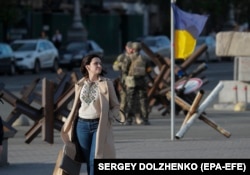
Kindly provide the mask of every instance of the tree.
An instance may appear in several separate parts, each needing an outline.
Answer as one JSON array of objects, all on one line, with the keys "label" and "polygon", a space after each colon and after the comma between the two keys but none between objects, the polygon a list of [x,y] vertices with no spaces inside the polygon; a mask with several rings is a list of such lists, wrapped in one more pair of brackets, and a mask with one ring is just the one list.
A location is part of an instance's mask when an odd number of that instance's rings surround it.
[{"label": "tree", "polygon": [[[228,20],[229,8],[229,4],[230,2],[234,5],[235,9],[235,21],[239,24],[243,24],[241,23],[247,22],[250,24],[249,14],[250,10],[250,1],[248,0],[240,0],[242,1],[236,0],[176,0],[176,4],[182,9],[189,12],[203,14],[207,14],[209,15],[209,19],[206,26],[208,32],[213,29],[215,29],[218,31],[222,30],[223,26],[229,19]],[[139,3],[139,1],[146,4],[155,4],[158,6],[160,13],[162,24],[164,29],[164,33],[169,34],[170,16],[170,0],[156,0],[158,1],[152,0],[138,0]]]},{"label": "tree", "polygon": [[52,12],[59,11],[60,6],[62,2],[62,0],[43,0],[43,8],[42,8],[44,12]]},{"label": "tree", "polygon": [[16,9],[16,6],[18,2],[18,0],[7,0],[5,1],[0,1],[0,22],[2,23],[3,29],[3,38],[1,40],[5,41],[3,42],[7,42],[9,41],[8,34],[8,28],[9,28],[11,24],[13,24],[18,21],[20,14],[19,16],[19,11],[17,7]]}]

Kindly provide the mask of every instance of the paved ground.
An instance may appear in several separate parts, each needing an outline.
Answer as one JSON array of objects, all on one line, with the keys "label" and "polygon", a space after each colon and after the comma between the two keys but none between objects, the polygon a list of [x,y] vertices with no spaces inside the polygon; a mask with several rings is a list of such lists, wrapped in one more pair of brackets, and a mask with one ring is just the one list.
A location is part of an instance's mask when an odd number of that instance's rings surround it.
[{"label": "paved ground", "polygon": [[[249,149],[250,145],[249,126],[250,120],[249,111],[241,112],[237,113],[228,111],[215,111],[211,109],[206,110],[208,117],[230,132],[232,134],[230,138],[227,138],[200,120],[197,119],[181,139],[177,140],[171,140],[171,120],[169,116],[164,117],[160,115],[159,111],[155,110],[150,115],[152,125],[148,126],[138,126],[134,125],[130,126],[122,126],[116,123],[114,127],[115,139],[115,144],[118,158],[202,158],[249,158],[250,154]],[[40,135],[29,144],[24,143],[25,139],[25,134],[28,130],[30,126],[17,126],[16,128],[18,131],[14,138],[9,139],[9,154],[8,156],[9,166],[0,167],[0,175],[15,175],[19,174],[32,175],[47,175],[52,174],[58,151],[63,146],[58,131],[55,131],[54,144],[49,144],[43,141]],[[181,115],[176,116],[174,130],[177,132],[185,116]],[[86,170],[83,164],[81,171],[81,175],[87,175]]]}]

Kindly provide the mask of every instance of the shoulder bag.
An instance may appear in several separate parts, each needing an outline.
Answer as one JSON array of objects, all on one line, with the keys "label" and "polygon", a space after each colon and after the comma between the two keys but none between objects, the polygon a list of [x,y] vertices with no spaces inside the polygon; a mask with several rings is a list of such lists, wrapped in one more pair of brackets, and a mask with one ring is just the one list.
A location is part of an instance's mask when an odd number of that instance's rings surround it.
[{"label": "shoulder bag", "polygon": [[53,175],[79,175],[80,173],[81,167],[81,163],[75,160],[75,153],[76,145],[72,142],[67,142],[59,152],[57,160],[55,169]]}]

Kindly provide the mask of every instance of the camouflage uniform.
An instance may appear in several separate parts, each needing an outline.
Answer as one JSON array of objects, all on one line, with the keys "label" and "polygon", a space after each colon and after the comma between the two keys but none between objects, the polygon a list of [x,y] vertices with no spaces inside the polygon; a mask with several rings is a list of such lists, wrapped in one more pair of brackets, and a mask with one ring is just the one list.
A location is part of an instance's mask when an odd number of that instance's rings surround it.
[{"label": "camouflage uniform", "polygon": [[[131,59],[129,53],[126,52],[119,55],[116,60],[113,64],[113,70],[122,72],[121,73],[120,82],[121,88],[119,90],[120,108],[120,109],[126,113],[126,106],[127,102],[126,97],[126,90],[125,79],[128,74],[128,69],[131,62]],[[126,47],[127,47],[131,48],[132,44],[132,42],[127,42]],[[125,121],[125,118],[121,118],[121,121]]]},{"label": "camouflage uniform", "polygon": [[[127,101],[128,101],[127,105],[128,113],[126,122],[127,126],[132,124],[132,119],[133,115],[137,113],[137,111],[139,107],[139,112],[141,115],[143,122],[143,124],[147,125],[149,124],[148,119],[148,109],[147,88],[147,84],[145,76],[146,76],[146,62],[143,58],[139,53],[140,49],[140,43],[134,42],[132,46],[135,50],[135,51],[136,52],[131,55],[131,63],[129,69],[128,76],[126,77],[127,95]],[[137,106],[138,108],[135,107]]]}]

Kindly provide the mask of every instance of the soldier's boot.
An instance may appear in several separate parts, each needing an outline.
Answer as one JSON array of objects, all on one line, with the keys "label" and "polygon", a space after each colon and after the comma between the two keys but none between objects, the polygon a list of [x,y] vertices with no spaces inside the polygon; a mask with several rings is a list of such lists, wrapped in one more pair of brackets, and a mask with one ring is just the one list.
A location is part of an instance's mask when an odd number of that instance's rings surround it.
[{"label": "soldier's boot", "polygon": [[150,125],[150,122],[148,120],[144,120],[143,123],[145,125]]},{"label": "soldier's boot", "polygon": [[123,124],[126,120],[126,115],[124,111],[122,113],[120,110],[120,120]]},{"label": "soldier's boot", "polygon": [[132,125],[132,120],[133,122],[131,114],[128,114],[126,118],[126,120],[124,124],[125,125]]},{"label": "soldier's boot", "polygon": [[150,122],[148,121],[148,117],[143,117],[143,123],[141,124],[146,125],[150,125]]},{"label": "soldier's boot", "polygon": [[135,123],[139,125],[143,124],[143,119],[142,119],[140,114],[138,112],[135,116]]}]

